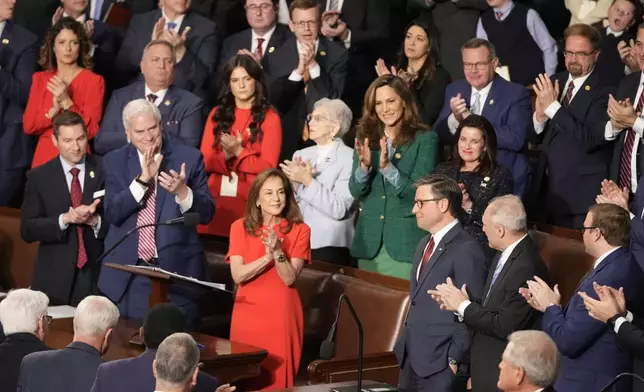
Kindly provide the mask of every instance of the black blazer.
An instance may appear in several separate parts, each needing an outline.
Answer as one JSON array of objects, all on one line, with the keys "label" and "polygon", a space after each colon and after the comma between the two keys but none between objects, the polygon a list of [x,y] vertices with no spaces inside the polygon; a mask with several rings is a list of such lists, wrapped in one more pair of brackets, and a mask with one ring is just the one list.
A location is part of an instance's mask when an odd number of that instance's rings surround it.
[{"label": "black blazer", "polygon": [[97,349],[87,344],[79,342],[73,342],[63,349],[29,354],[23,359],[17,391],[22,392],[89,392],[93,384],[98,366],[102,363],[101,354]]},{"label": "black blazer", "polygon": [[24,357],[29,354],[35,352],[50,350],[47,346],[34,335],[30,333],[15,333],[7,336],[5,341],[0,344],[0,367],[2,374],[0,378],[0,392],[15,392],[17,387],[20,371],[21,363]]},{"label": "black blazer", "polygon": [[526,237],[518,243],[503,266],[493,286],[491,286],[492,279],[500,258],[501,252],[497,253],[489,270],[483,293],[483,299],[482,304],[473,302],[465,309],[463,321],[474,330],[471,346],[470,366],[473,390],[485,392],[498,392],[496,385],[499,375],[498,364],[505,349],[508,336],[514,331],[529,329],[538,329],[538,313],[533,310],[519,292],[519,287],[525,287],[527,281],[537,276],[549,282],[549,275],[538,249],[530,237]]},{"label": "black blazer", "polygon": [[433,125],[438,118],[445,99],[445,92],[451,81],[449,74],[443,67],[439,65],[431,79],[425,81],[419,89],[414,86],[414,90],[416,94],[419,109],[423,122],[429,125]]},{"label": "black blazer", "polygon": [[[629,98],[633,106],[636,107],[637,103],[635,99],[640,82],[641,72],[639,72],[630,74],[622,79],[617,89],[615,99],[622,100]],[[619,178],[619,173],[622,153],[624,142],[627,133],[624,129],[618,136],[614,143],[612,161],[610,167],[610,179],[617,183]],[[644,172],[644,160],[642,156],[641,142],[636,146],[637,150],[637,173],[636,173],[638,180]]]},{"label": "black blazer", "polygon": [[[641,318],[633,312],[633,322],[623,322],[618,331],[617,338],[618,343],[630,351],[634,355],[633,368],[633,373],[641,376],[644,375],[644,324]],[[644,384],[637,380],[633,380],[633,392],[640,392],[644,391]]]},{"label": "black blazer", "polygon": [[[59,156],[32,170],[28,174],[23,205],[21,211],[21,237],[28,243],[40,241],[32,279],[32,289],[45,292],[49,297],[52,304],[64,304],[68,303],[73,283],[77,260],[78,248],[78,237],[75,225],[70,225],[65,231],[61,231],[59,225],[59,215],[67,212],[71,206],[71,198],[64,171]],[[95,192],[105,189],[105,181],[100,158],[88,154],[85,161],[85,174],[82,203],[87,206],[93,202]],[[109,224],[102,218],[101,228],[97,239],[92,228],[85,225],[83,232],[84,241],[89,263],[83,268],[92,268],[93,282],[97,278],[100,267],[94,264],[103,250],[103,243]],[[100,203],[97,212],[103,217],[101,204]]]},{"label": "black blazer", "polygon": [[320,37],[316,58],[321,70],[320,76],[309,81],[306,93],[304,81],[294,82],[289,80],[289,76],[298,65],[299,57],[295,37],[292,37],[281,46],[269,60],[267,71],[270,76],[270,85],[269,90],[270,100],[277,109],[282,119],[283,139],[280,160],[291,159],[294,152],[301,147],[302,135],[306,115],[312,111],[314,103],[323,98],[335,99],[340,98],[344,89],[348,55],[344,48]]}]

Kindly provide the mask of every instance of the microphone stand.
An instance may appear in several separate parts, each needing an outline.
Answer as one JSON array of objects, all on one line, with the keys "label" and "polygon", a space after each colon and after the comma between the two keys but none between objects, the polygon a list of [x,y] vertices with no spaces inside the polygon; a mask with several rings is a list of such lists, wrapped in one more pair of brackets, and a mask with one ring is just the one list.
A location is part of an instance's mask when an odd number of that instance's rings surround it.
[{"label": "microphone stand", "polygon": [[614,384],[619,380],[622,378],[627,377],[635,378],[637,380],[644,383],[644,379],[643,379],[639,376],[637,374],[625,372],[618,375],[612,380],[603,388],[602,388],[600,392],[605,392],[609,391]]},{"label": "microphone stand", "polygon": [[354,321],[358,329],[358,370],[357,391],[362,392],[363,367],[363,359],[364,351],[363,347],[364,341],[364,333],[362,325],[358,316],[349,298],[346,294],[342,294],[339,298],[338,309],[338,319],[340,314],[343,299],[346,302],[351,314]]}]

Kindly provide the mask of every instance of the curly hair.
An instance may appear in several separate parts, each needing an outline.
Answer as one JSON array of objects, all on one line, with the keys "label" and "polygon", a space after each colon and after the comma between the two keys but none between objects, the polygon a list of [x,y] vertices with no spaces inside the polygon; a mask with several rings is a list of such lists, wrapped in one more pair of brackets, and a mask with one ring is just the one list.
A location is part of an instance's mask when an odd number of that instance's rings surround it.
[{"label": "curly hair", "polygon": [[297,203],[292,185],[287,176],[281,171],[277,169],[267,169],[259,174],[255,179],[251,185],[248,195],[246,207],[246,214],[243,223],[245,231],[252,236],[259,236],[258,230],[263,226],[263,218],[261,208],[257,206],[261,189],[264,184],[268,179],[276,177],[280,178],[283,182],[286,201],[285,205],[280,217],[286,221],[286,225],[282,226],[281,231],[284,234],[290,232],[294,223],[303,223],[303,218],[301,212]]},{"label": "curly hair", "polygon": [[62,18],[49,29],[41,47],[40,52],[39,64],[42,68],[47,70],[52,69],[57,69],[58,65],[54,49],[56,39],[63,29],[71,30],[77,37],[79,42],[79,55],[77,59],[77,63],[80,67],[88,69],[92,68],[92,57],[90,53],[91,47],[91,42],[86,33],[82,24],[69,17]]},{"label": "curly hair", "polygon": [[219,97],[219,103],[218,108],[214,113],[212,119],[216,125],[214,129],[215,142],[214,146],[218,145],[222,133],[228,133],[235,120],[235,99],[230,86],[230,79],[234,70],[239,67],[245,69],[249,76],[255,80],[255,89],[254,98],[251,110],[252,121],[249,126],[250,132],[250,142],[253,143],[258,139],[261,141],[263,135],[261,130],[261,126],[265,119],[266,113],[270,107],[268,100],[268,92],[265,80],[265,75],[260,65],[251,57],[247,55],[236,55],[230,59],[224,68],[222,88]]},{"label": "curly hair", "polygon": [[389,74],[378,77],[369,87],[365,95],[362,116],[357,125],[357,138],[361,141],[368,137],[371,144],[375,146],[384,135],[384,126],[376,112],[376,93],[377,89],[387,86],[391,87],[401,99],[403,103],[403,111],[400,131],[393,142],[394,146],[398,147],[407,144],[414,140],[417,132],[428,130],[427,126],[423,125],[421,121],[415,98],[405,81],[398,77]]},{"label": "curly hair", "polygon": [[[421,68],[417,72],[417,78],[414,80],[413,85],[416,90],[420,90],[423,86],[425,82],[431,80],[434,76],[439,65],[439,55],[438,34],[433,26],[429,22],[429,21],[422,18],[418,18],[410,23],[405,30],[406,34],[408,33],[410,28],[415,26],[421,28],[425,33],[427,37],[429,47],[427,56]],[[408,66],[408,59],[404,51],[404,41],[396,63],[396,69],[402,70],[406,70]]]}]

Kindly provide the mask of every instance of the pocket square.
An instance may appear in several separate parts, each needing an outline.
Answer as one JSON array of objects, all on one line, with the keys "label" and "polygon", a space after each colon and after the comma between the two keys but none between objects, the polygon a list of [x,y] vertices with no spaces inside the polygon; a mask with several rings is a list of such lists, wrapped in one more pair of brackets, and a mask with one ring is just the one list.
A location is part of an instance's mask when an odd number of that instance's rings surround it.
[{"label": "pocket square", "polygon": [[105,195],[105,191],[104,189],[99,191],[94,192],[93,197],[93,199],[98,199],[96,198],[104,197]]}]

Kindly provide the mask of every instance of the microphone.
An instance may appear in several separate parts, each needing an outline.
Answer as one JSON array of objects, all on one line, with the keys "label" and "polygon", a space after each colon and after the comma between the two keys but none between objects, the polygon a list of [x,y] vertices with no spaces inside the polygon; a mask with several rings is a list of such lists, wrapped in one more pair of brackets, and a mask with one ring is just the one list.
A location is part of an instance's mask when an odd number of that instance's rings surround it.
[{"label": "microphone", "polygon": [[192,226],[196,226],[199,222],[200,217],[198,213],[194,212],[187,212],[183,216],[167,220],[159,225],[168,225],[183,224],[190,227]]},{"label": "microphone", "polygon": [[600,392],[605,392],[609,391],[614,384],[619,380],[622,378],[627,377],[635,378],[636,379],[643,383],[644,383],[644,379],[643,379],[639,376],[637,374],[625,372],[618,375],[603,388]]},{"label": "microphone", "polygon": [[358,371],[357,390],[358,392],[362,391],[363,365],[363,354],[364,333],[362,325],[358,316],[349,298],[346,294],[342,294],[339,298],[336,316],[333,324],[326,339],[321,344],[319,355],[321,359],[328,360],[332,359],[335,355],[335,348],[336,344],[335,340],[337,332],[337,329],[343,301],[346,302],[353,319],[357,326],[359,335],[358,340]]}]

